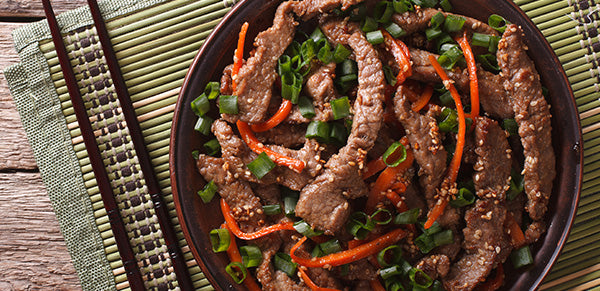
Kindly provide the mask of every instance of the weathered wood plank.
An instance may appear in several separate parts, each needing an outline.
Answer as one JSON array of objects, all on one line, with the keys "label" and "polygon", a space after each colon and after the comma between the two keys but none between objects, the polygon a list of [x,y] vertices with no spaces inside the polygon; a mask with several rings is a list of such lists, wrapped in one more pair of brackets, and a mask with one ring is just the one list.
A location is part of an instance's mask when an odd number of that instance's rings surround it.
[{"label": "weathered wood plank", "polygon": [[[21,121],[12,98],[9,91],[7,82],[2,71],[0,74],[0,126],[2,133],[0,136],[0,170],[5,169],[36,169],[37,167],[31,148],[27,140],[26,135],[22,127]],[[24,24],[0,22],[0,71],[12,64],[17,63],[19,59],[13,46],[10,31]]]},{"label": "weathered wood plank", "polygon": [[81,288],[54,213],[39,173],[29,173],[17,172],[15,173],[0,173],[0,237],[0,290],[76,290]]},{"label": "weathered wood plank", "polygon": [[[42,1],[22,0],[0,0],[0,17],[37,17],[41,18],[45,17],[44,10],[43,11]],[[55,14],[59,14],[66,11],[88,4],[86,0],[51,0]]]}]

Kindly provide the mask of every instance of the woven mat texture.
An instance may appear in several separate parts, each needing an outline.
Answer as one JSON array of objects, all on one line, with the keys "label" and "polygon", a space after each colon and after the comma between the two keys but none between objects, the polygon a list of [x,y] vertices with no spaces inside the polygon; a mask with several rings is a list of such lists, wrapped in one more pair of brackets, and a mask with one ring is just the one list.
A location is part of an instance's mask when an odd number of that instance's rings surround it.
[{"label": "woven mat texture", "polygon": [[[6,69],[5,74],[18,109],[82,285],[84,290],[125,290],[129,287],[73,110],[46,20],[18,28],[12,33],[21,62]],[[237,0],[168,1],[164,0],[106,0],[100,4],[149,151],[156,174],[195,287],[199,290],[213,290],[197,265],[182,234],[173,202],[168,169],[169,139],[174,107],[186,72],[194,56],[212,29]],[[588,289],[600,286],[600,221],[600,153],[600,94],[600,41],[599,36],[600,0],[515,0],[545,35],[561,61],[574,91],[583,127],[585,164],[581,199],[575,224],[564,250],[542,286],[542,290]],[[177,290],[178,286],[155,213],[113,87],[88,7],[83,7],[57,16],[66,44],[107,170],[113,182],[113,189],[133,247],[148,289]]]}]

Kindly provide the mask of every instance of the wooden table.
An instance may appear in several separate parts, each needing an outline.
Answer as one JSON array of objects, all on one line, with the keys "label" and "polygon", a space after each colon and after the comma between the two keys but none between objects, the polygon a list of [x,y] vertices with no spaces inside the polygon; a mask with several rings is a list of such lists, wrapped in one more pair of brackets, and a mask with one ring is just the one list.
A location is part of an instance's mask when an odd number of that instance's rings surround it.
[{"label": "wooden table", "polygon": [[[0,72],[0,290],[80,290],[81,288],[48,196],[13,101],[4,74]],[[27,23],[44,19],[44,12],[40,0],[0,0],[0,70],[20,61],[13,46],[11,31]],[[86,0],[52,0],[56,14],[85,5]]]}]

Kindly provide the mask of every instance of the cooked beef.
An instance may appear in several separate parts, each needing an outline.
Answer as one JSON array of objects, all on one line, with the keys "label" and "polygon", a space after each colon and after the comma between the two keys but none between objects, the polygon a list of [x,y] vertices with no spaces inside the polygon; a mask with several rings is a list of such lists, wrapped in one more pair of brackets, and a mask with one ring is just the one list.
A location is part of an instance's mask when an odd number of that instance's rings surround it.
[{"label": "cooked beef", "polygon": [[384,123],[381,128],[373,147],[368,153],[369,160],[377,159],[382,156],[391,144],[398,140],[392,137],[392,132],[395,131],[393,125],[391,125]]},{"label": "cooked beef", "polygon": [[529,244],[536,242],[546,230],[546,226],[545,222],[541,221],[533,221],[528,227],[524,234],[528,245]]},{"label": "cooked beef", "polygon": [[322,167],[321,159],[320,155],[321,155],[322,148],[319,143],[314,140],[310,139],[306,139],[304,145],[301,149],[297,150],[293,150],[282,146],[274,145],[270,147],[274,150],[289,157],[305,161],[306,165],[303,173],[306,173],[310,175],[310,177],[314,177],[321,173]]},{"label": "cooked beef", "polygon": [[524,150],[525,161],[524,166],[524,187],[528,198],[527,209],[531,218],[535,221],[539,221],[543,219],[552,190],[553,180],[555,176],[555,158],[551,141],[551,120],[550,107],[542,94],[540,79],[533,63],[526,53],[527,48],[523,41],[522,31],[518,26],[511,24],[506,29],[498,46],[497,58],[505,79],[504,86],[511,96],[511,101],[515,115],[515,119],[519,126],[519,134]]},{"label": "cooked beef", "polygon": [[307,274],[316,285],[322,288],[330,288],[339,290],[343,289],[343,285],[339,281],[339,280],[334,277],[332,272],[326,269],[320,268],[309,268]]},{"label": "cooked beef", "polygon": [[[394,14],[392,18],[393,21],[409,34],[425,30],[430,24],[431,18],[439,12],[441,12],[446,16],[451,14],[456,15],[431,8],[417,8],[413,11],[408,11],[401,14]],[[476,19],[461,15],[459,16],[465,18],[465,23],[463,27],[469,30],[469,32],[475,32],[493,35],[497,35],[497,32],[488,25]]]},{"label": "cooked beef", "polygon": [[415,266],[417,268],[422,270],[430,277],[434,280],[438,278],[442,278],[446,276],[450,269],[450,259],[445,255],[436,254],[434,255],[426,256],[419,261]]},{"label": "cooked beef", "polygon": [[[347,265],[346,269],[339,267],[335,267],[334,271],[341,279],[346,280],[372,280],[377,279],[378,273],[377,269],[366,259],[362,259],[348,264]],[[344,275],[340,275],[344,272],[348,273]]]},{"label": "cooked beef", "polygon": [[425,201],[422,196],[422,195],[417,188],[413,183],[410,183],[404,193],[402,193],[402,198],[403,196],[404,200],[409,208],[409,209],[418,208],[422,210],[422,214],[426,212],[427,206]]},{"label": "cooked beef", "polygon": [[477,155],[475,151],[477,147],[474,134],[467,129],[467,132],[465,136],[465,145],[464,145],[462,158],[464,164],[469,164],[474,165],[477,161]]},{"label": "cooked beef", "polygon": [[276,144],[288,148],[295,148],[305,143],[306,139],[305,137],[306,131],[306,127],[298,125],[293,125],[282,123],[275,127],[264,132],[254,133],[258,140],[264,144]]},{"label": "cooked beef", "polygon": [[352,290],[358,291],[371,290],[371,287],[369,281],[363,280],[362,280],[357,283],[357,284]]},{"label": "cooked beef", "polygon": [[504,201],[506,192],[509,188],[511,165],[511,151],[507,139],[506,132],[499,126],[497,122],[485,117],[479,117],[476,121],[475,134],[477,147],[475,151],[478,157],[477,161],[474,166],[475,173],[473,179],[477,195],[481,198],[492,198],[500,201]]},{"label": "cooked beef", "polygon": [[324,65],[315,70],[308,78],[304,88],[308,96],[312,98],[315,111],[315,117],[308,119],[302,116],[298,107],[295,106],[286,120],[286,122],[295,123],[307,123],[313,120],[328,121],[333,120],[332,110],[329,104],[330,101],[339,97],[335,89],[334,81],[335,73],[335,63]]},{"label": "cooked beef", "polygon": [[409,141],[416,161],[419,166],[420,183],[426,199],[430,207],[435,201],[436,190],[442,181],[446,166],[446,161],[447,153],[443,147],[439,130],[435,119],[429,115],[422,115],[412,110],[409,100],[411,94],[418,94],[405,85],[400,85],[397,90],[394,100],[394,111],[397,118],[404,128]]},{"label": "cooked beef", "polygon": [[[450,229],[453,233],[453,237],[454,241],[450,244],[440,246],[432,251],[437,254],[441,254],[447,256],[453,262],[463,248],[461,247],[462,241],[462,235],[461,235],[457,225],[458,221],[452,220],[448,220],[448,222],[453,223],[448,227],[444,227]],[[448,213],[448,211],[452,207],[448,207],[444,213]],[[438,223],[439,222],[443,216],[438,219]],[[445,224],[440,223],[441,226]]]},{"label": "cooked beef", "polygon": [[482,250],[480,253],[468,254],[464,256],[458,261],[453,264],[448,275],[442,280],[445,290],[452,291],[472,290],[488,276],[492,270],[492,264],[490,262],[494,261],[497,255],[494,251]]},{"label": "cooked beef", "polygon": [[311,289],[305,285],[296,283],[295,281],[291,279],[288,275],[281,271],[277,270],[276,272],[275,270],[275,279],[273,283],[273,291],[310,291]]},{"label": "cooked beef", "polygon": [[220,93],[224,95],[229,95],[233,94],[232,82],[232,78],[231,76],[232,72],[233,64],[226,66],[223,71],[223,74],[220,81]]},{"label": "cooked beef", "polygon": [[273,236],[269,236],[269,241],[260,241],[259,246],[262,252],[263,259],[261,263],[257,268],[256,277],[260,284],[262,284],[263,290],[279,290],[275,288],[277,285],[275,281],[275,271],[272,262],[273,257],[278,251],[282,243],[281,239],[277,239]]},{"label": "cooked beef", "polygon": [[267,185],[263,184],[255,184],[251,185],[254,192],[261,200],[263,205],[272,205],[281,203],[281,194],[279,186],[275,184],[271,184]]},{"label": "cooked beef", "polygon": [[298,2],[295,6],[294,10],[297,15],[303,18],[305,21],[314,17],[320,13],[331,11],[331,10],[340,6],[344,10],[348,9],[351,6],[364,1],[362,0],[306,0]]}]

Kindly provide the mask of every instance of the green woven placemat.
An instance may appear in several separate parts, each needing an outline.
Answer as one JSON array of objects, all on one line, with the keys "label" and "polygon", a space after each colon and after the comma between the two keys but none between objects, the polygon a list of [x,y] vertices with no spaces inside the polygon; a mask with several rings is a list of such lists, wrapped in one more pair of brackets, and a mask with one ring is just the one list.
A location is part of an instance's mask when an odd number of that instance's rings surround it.
[{"label": "green woven placemat", "polygon": [[[6,69],[5,73],[41,172],[83,288],[87,290],[128,289],[126,277],[86,152],[46,22],[42,21],[14,30],[15,45],[22,62]],[[163,0],[134,1],[130,0],[108,0],[100,3],[114,47],[124,75],[167,206],[196,289],[212,289],[195,262],[182,234],[174,208],[168,172],[169,138],[174,106],[185,74],[203,40],[236,0],[169,1]],[[597,54],[600,50],[598,27],[600,5],[593,0],[580,1],[562,0],[515,0],[542,31],[559,57],[573,87],[584,130],[584,147],[585,161],[583,190],[575,224],[564,250],[541,289],[589,289],[600,285],[600,232],[600,184],[596,178],[600,175],[600,106],[598,91],[600,82]],[[88,75],[94,68],[85,67],[97,59],[85,60],[87,55],[101,60],[101,55],[94,55],[93,44],[96,39],[89,10],[84,7],[58,16],[74,66],[79,69],[82,95],[96,93],[105,86],[102,82],[104,73]],[[153,267],[169,270],[169,259],[143,261],[143,273],[150,288],[161,287],[178,288],[166,271],[162,280],[152,274]],[[141,258],[162,258],[161,250],[142,249]],[[149,240],[148,236],[131,231],[132,242]],[[105,109],[111,104],[93,104],[93,100],[87,102],[92,110],[95,105]],[[136,227],[156,227],[156,222],[146,220],[145,224]],[[110,121],[120,124],[118,109]],[[98,130],[99,140],[105,134]],[[158,229],[150,234],[161,234]],[[97,121],[104,117],[98,114]]]}]

